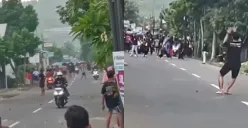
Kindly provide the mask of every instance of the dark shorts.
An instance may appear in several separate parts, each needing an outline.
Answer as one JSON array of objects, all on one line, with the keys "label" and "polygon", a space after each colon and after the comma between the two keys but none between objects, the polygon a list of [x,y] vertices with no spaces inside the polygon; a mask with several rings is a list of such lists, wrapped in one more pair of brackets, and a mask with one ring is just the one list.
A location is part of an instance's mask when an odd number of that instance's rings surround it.
[{"label": "dark shorts", "polygon": [[45,83],[44,81],[40,81],[40,83],[39,84],[42,89],[43,87],[44,89]]},{"label": "dark shorts", "polygon": [[85,75],[87,74],[84,72],[82,72],[83,77]]},{"label": "dark shorts", "polygon": [[108,108],[110,113],[115,113],[113,112],[120,113],[121,111],[121,110],[119,106],[115,106],[117,107]]},{"label": "dark shorts", "polygon": [[221,76],[225,76],[230,70],[231,72],[232,78],[237,78],[238,75],[240,70],[241,65],[233,65],[226,63],[225,63],[221,69],[220,72]]}]

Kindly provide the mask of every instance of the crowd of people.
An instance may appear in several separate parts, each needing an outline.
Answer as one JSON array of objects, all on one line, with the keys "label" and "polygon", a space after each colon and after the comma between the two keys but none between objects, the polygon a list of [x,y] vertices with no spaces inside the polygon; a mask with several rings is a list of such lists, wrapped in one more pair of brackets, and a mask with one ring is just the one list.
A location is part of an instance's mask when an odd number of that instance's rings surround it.
[{"label": "crowd of people", "polygon": [[143,54],[143,57],[147,57],[150,51],[151,56],[154,52],[158,55],[157,56],[161,58],[165,55],[169,58],[173,56],[178,56],[179,59],[184,59],[185,54],[186,55],[190,58],[193,54],[194,49],[193,44],[193,42],[190,37],[183,39],[176,36],[168,36],[165,32],[161,30],[158,34],[154,35],[149,31],[144,34],[140,33],[134,33],[126,34],[125,37],[125,48],[129,53],[130,51],[130,56],[133,56],[138,57],[139,54]]}]

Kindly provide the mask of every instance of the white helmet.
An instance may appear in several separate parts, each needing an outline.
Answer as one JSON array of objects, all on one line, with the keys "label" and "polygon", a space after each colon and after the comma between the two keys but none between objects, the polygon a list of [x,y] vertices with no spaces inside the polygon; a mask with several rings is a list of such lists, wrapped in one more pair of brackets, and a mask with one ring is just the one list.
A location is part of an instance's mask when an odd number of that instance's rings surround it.
[{"label": "white helmet", "polygon": [[63,73],[59,71],[58,73],[57,71],[57,76],[62,76],[63,74]]}]

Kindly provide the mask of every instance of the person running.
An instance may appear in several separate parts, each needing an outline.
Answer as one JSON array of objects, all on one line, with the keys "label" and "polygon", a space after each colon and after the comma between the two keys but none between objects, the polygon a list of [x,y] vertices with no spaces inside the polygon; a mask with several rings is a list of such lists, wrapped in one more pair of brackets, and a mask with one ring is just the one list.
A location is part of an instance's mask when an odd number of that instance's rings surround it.
[{"label": "person running", "polygon": [[114,70],[107,70],[106,73],[108,78],[107,81],[105,81],[102,87],[101,93],[102,95],[102,108],[104,111],[105,107],[105,103],[109,111],[108,113],[106,125],[106,128],[110,128],[110,125],[113,112],[117,112],[117,125],[118,123],[119,127],[122,127],[122,116],[121,111],[119,105],[120,107],[120,97],[117,84],[115,78],[115,74]]},{"label": "person running", "polygon": [[89,116],[88,111],[84,108],[80,106],[74,105],[73,105],[69,107],[65,113],[64,117],[66,121],[67,127],[68,128],[91,128]]},{"label": "person running", "polygon": [[[218,81],[219,85],[219,91],[215,92],[218,94],[231,94],[230,90],[234,84],[239,73],[241,65],[241,61],[240,57],[242,48],[242,43],[240,37],[241,36],[237,33],[236,28],[231,28],[229,29],[228,30],[226,36],[223,42],[226,47],[228,48],[227,51],[227,58],[225,63],[219,72],[219,77]],[[232,80],[229,84],[226,90],[224,92],[224,88],[223,86],[224,82],[223,78],[230,70],[232,73]]]}]

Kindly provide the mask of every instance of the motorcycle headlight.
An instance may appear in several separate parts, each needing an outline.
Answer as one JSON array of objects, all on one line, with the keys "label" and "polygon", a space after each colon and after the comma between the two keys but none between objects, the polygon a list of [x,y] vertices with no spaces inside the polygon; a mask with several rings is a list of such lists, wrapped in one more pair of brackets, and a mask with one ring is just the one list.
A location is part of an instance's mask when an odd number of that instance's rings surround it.
[{"label": "motorcycle headlight", "polygon": [[57,94],[61,95],[65,92],[61,91]]},{"label": "motorcycle headlight", "polygon": [[58,95],[58,92],[56,91],[54,91],[54,95]]}]

